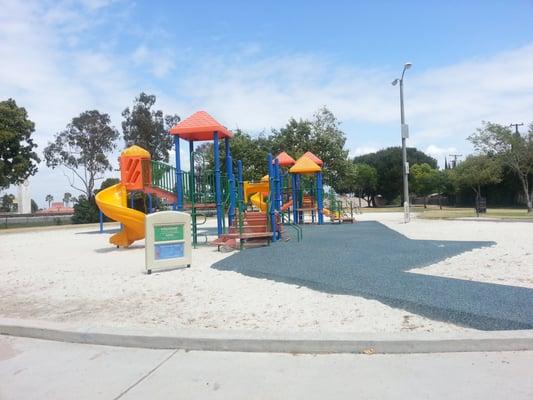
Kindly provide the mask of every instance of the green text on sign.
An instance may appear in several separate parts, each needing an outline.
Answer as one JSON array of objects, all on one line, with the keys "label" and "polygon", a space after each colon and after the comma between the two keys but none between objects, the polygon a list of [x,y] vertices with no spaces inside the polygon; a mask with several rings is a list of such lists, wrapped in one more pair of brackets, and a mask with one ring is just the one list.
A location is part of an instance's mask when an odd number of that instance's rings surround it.
[{"label": "green text on sign", "polygon": [[154,226],[154,240],[157,242],[163,241],[167,241],[184,240],[184,233],[183,224],[179,224],[177,225],[159,225]]}]

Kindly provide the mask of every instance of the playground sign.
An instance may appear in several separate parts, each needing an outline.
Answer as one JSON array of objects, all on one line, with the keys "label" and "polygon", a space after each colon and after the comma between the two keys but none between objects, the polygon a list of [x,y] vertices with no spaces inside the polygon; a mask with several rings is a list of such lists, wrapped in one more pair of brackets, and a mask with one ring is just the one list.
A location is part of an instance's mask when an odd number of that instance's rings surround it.
[{"label": "playground sign", "polygon": [[145,224],[145,239],[146,270],[149,275],[154,269],[167,269],[182,266],[190,267],[191,261],[191,216],[187,213],[172,211],[164,211],[146,215]]}]

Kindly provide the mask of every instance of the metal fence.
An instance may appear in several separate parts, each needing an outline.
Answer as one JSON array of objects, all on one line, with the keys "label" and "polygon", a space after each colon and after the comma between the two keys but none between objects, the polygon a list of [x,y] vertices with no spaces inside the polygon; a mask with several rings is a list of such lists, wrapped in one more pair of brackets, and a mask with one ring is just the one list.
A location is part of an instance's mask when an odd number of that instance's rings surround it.
[{"label": "metal fence", "polygon": [[71,224],[72,214],[26,214],[16,215],[2,214],[0,217],[0,229],[4,229],[18,227],[47,226]]}]

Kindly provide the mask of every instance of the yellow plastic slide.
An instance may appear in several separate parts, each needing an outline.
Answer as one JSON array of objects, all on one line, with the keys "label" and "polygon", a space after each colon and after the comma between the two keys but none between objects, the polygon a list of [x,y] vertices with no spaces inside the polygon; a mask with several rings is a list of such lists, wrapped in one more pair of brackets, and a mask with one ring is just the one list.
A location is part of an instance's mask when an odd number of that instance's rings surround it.
[{"label": "yellow plastic slide", "polygon": [[[267,207],[266,202],[262,193],[269,193],[269,187],[268,174],[261,179],[261,182],[254,183],[252,182],[244,182],[243,189],[244,193],[244,197],[246,200],[249,198],[253,205],[259,209],[263,212],[266,212]],[[253,195],[250,197],[248,196]]]},{"label": "yellow plastic slide", "polygon": [[268,211],[267,210],[267,205],[263,198],[262,192],[258,192],[256,193],[250,197],[250,199],[253,205],[261,211],[264,212]]},{"label": "yellow plastic slide", "polygon": [[323,214],[331,218],[339,219],[340,217],[340,212],[338,211],[332,212],[328,209],[327,208],[323,208]]},{"label": "yellow plastic slide", "polygon": [[109,218],[122,223],[123,229],[119,232],[113,235],[109,240],[113,245],[124,247],[131,245],[135,241],[145,238],[145,214],[139,211],[127,207],[127,191],[124,184],[120,183],[100,191],[96,196],[96,203],[100,210]]}]

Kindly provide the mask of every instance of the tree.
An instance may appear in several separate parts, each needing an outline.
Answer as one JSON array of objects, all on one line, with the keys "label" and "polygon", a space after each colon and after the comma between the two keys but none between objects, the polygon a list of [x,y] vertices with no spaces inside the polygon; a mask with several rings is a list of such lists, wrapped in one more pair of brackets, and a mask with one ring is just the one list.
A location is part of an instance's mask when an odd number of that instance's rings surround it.
[{"label": "tree", "polygon": [[353,164],[356,170],[356,178],[355,185],[357,193],[359,198],[363,197],[367,202],[368,206],[372,205],[375,206],[374,198],[376,189],[377,188],[378,178],[377,170],[373,167],[367,164],[361,163],[359,164]]},{"label": "tree", "polygon": [[352,163],[346,160],[341,166],[342,170],[340,173],[340,179],[336,183],[336,187],[335,191],[340,194],[347,194],[356,193],[357,191],[356,182],[357,184],[357,170],[356,166]]},{"label": "tree", "polygon": [[476,133],[472,134],[468,139],[472,142],[476,150],[488,155],[496,155],[503,163],[511,168],[518,176],[520,180],[527,205],[528,213],[533,212],[533,183],[530,182],[533,174],[533,123],[531,123],[527,134],[523,135],[517,132],[513,132],[509,127],[505,127],[501,125],[488,122],[484,122],[482,127],[477,129]]},{"label": "tree", "polygon": [[[84,193],[87,199],[92,200],[96,180],[103,179],[103,172],[113,169],[107,155],[116,148],[115,142],[119,135],[117,130],[110,125],[110,118],[108,114],[103,114],[96,110],[82,112],[79,117],[73,118],[71,123],[67,125],[66,129],[56,134],[54,142],[48,144],[44,151],[46,165],[53,169],[60,166],[64,167],[72,173],[72,178],[69,179],[71,187]],[[76,178],[81,181],[81,187],[77,186]]]},{"label": "tree", "polygon": [[350,171],[345,165],[348,155],[348,151],[344,147],[346,141],[346,137],[344,133],[340,128],[340,123],[336,118],[332,112],[325,107],[321,107],[313,116],[312,120],[296,120],[292,117],[284,128],[277,130],[273,130],[270,138],[271,144],[271,150],[275,155],[281,151],[285,151],[295,158],[302,156],[305,152],[310,151],[322,160],[325,166],[324,171],[324,183],[332,187],[336,191],[342,192],[343,188],[339,185],[347,178],[342,174]]},{"label": "tree", "polygon": [[481,188],[487,185],[501,182],[502,166],[498,159],[485,155],[470,155],[461,163],[452,170],[452,175],[457,185],[457,186],[471,188],[475,193],[477,198],[481,197]]},{"label": "tree", "polygon": [[99,191],[100,191],[107,188],[119,183],[120,181],[120,179],[116,178],[107,178],[101,183]]},{"label": "tree", "polygon": [[[267,156],[271,149],[271,144],[268,138],[261,134],[255,138],[239,129],[234,130],[234,136],[230,141],[231,153],[234,164],[234,173],[237,174],[236,167],[237,160],[241,160],[243,165],[243,179],[253,181],[258,180],[263,176],[268,173]],[[207,142],[202,144],[195,149],[196,158],[195,159],[195,167],[198,173],[199,169],[214,170],[214,164],[213,143]],[[221,169],[225,171],[225,146],[221,144],[220,151]]]},{"label": "tree", "polygon": [[50,208],[51,203],[54,199],[54,198],[51,194],[47,194],[45,198],[45,200],[48,204],[48,208]]},{"label": "tree", "polygon": [[[386,201],[391,202],[400,195],[402,195],[403,189],[402,164],[402,152],[401,147],[390,147],[376,152],[363,155],[354,158],[353,163],[365,163],[375,168],[377,172],[378,177],[376,190],[376,194],[382,195]],[[437,160],[414,148],[407,148],[407,157],[410,165],[426,163],[432,168],[437,168]]]},{"label": "tree", "polygon": [[442,181],[440,171],[432,167],[428,163],[414,164],[410,169],[410,189],[419,196],[424,197],[424,208],[427,208],[427,198],[430,194],[441,191]]},{"label": "tree", "polygon": [[78,202],[74,206],[74,213],[72,217],[72,221],[74,224],[93,223],[98,222],[99,218],[98,213],[99,215],[98,209],[94,202],[88,200],[85,195],[80,195],[78,198]]},{"label": "tree", "polygon": [[140,146],[149,151],[153,160],[168,161],[169,157],[169,151],[173,145],[173,137],[167,131],[181,120],[178,115],[164,115],[161,110],[153,110],[152,107],[156,101],[156,96],[142,92],[135,99],[132,109],[127,108],[121,113],[124,119],[122,123],[123,136],[127,146],[135,144]]},{"label": "tree", "polygon": [[39,209],[38,205],[37,204],[34,199],[31,199],[31,213],[34,213],[38,211]]},{"label": "tree", "polygon": [[0,211],[6,212],[10,212],[13,211],[14,206],[15,196],[12,194],[4,194],[1,198],[1,202]]},{"label": "tree", "polygon": [[[72,218],[72,222],[76,224],[89,223],[99,222],[99,209],[94,201],[89,201],[85,195],[81,195],[77,198],[72,198],[71,200],[74,204],[74,214]],[[120,182],[120,180],[116,178],[108,178],[101,182],[100,188],[94,192],[95,194],[104,189],[114,185]]]},{"label": "tree", "polygon": [[29,119],[25,108],[17,106],[16,102],[12,99],[0,102],[0,189],[9,187],[12,184],[19,184],[23,182],[30,176],[34,175],[37,171],[37,164],[41,161],[33,149],[37,147],[31,136],[35,129],[35,124]]},{"label": "tree", "polygon": [[66,207],[68,207],[72,199],[72,194],[68,192],[66,192],[63,197],[63,201]]}]

